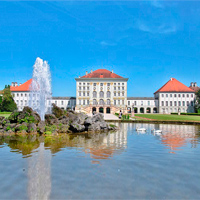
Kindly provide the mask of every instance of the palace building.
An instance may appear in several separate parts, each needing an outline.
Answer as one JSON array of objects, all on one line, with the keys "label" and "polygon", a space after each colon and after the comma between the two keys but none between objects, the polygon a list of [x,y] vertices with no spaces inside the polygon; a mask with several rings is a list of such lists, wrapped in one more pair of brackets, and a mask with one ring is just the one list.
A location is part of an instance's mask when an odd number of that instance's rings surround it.
[{"label": "palace building", "polygon": [[[128,79],[116,74],[112,71],[104,69],[98,69],[89,73],[87,72],[83,77],[75,78],[76,82],[76,97],[52,97],[51,103],[55,103],[59,107],[65,110],[70,109],[75,110],[78,112],[84,112],[90,114],[94,112],[107,113],[113,113],[111,114],[119,113],[120,109],[124,113],[130,113],[134,110],[135,113],[160,113],[167,114],[180,112],[185,113],[193,113],[195,104],[195,94],[200,88],[198,87],[196,82],[192,82],[190,86],[188,87],[174,78],[171,78],[170,80],[154,93],[154,97],[127,97],[127,85]],[[30,101],[31,95],[30,90],[30,86],[32,82],[32,78],[26,82],[18,85],[16,82],[12,82],[10,89],[14,99],[17,105],[19,110],[22,110],[26,106],[30,105]],[[37,98],[36,96],[33,103],[38,104]]]},{"label": "palace building", "polygon": [[127,98],[127,84],[128,78],[124,78],[116,74],[112,71],[109,71],[105,69],[99,69],[88,73],[88,72],[83,76],[75,79],[76,81],[76,111],[79,112],[93,113],[94,112],[107,113],[111,113],[113,114],[122,110],[122,112],[126,112]]}]

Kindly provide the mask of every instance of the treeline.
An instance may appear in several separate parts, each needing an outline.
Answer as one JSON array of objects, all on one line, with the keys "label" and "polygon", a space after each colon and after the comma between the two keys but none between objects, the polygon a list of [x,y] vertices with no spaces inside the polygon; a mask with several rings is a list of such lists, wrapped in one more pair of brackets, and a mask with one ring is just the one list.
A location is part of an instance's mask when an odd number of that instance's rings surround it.
[{"label": "treeline", "polygon": [[12,111],[17,110],[17,106],[11,94],[10,87],[10,85],[6,85],[3,91],[2,92],[2,96],[0,96],[0,112],[14,112]]}]

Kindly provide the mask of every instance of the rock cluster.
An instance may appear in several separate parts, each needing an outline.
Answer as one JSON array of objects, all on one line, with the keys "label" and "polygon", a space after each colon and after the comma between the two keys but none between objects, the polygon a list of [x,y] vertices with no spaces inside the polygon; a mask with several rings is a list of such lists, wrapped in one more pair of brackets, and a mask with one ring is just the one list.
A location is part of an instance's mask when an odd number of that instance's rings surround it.
[{"label": "rock cluster", "polygon": [[77,113],[73,111],[65,111],[61,109],[54,104],[53,105],[52,110],[52,114],[45,114],[45,121],[41,121],[40,116],[29,107],[24,107],[23,111],[13,112],[8,118],[0,117],[0,133],[6,134],[25,133],[23,134],[30,133],[50,134],[57,133],[75,133],[88,131],[91,132],[99,132],[103,131],[116,130],[117,128],[116,126],[106,123],[103,118],[103,115],[99,113],[94,115],[95,116],[90,117],[85,114],[81,113]]}]

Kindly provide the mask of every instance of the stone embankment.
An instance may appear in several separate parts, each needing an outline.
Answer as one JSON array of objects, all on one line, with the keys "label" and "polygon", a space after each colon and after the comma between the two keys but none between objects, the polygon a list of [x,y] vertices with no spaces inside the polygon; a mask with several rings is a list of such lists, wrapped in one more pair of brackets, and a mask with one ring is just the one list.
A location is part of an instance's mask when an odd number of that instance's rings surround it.
[{"label": "stone embankment", "polygon": [[91,117],[90,117],[85,114],[81,113],[77,113],[73,111],[65,111],[61,109],[54,104],[53,103],[52,114],[45,114],[45,121],[41,121],[40,116],[29,107],[24,107],[23,111],[13,112],[8,118],[0,117],[0,134],[25,134],[34,133],[47,134],[68,133],[91,132],[99,132],[104,131],[117,130],[118,128],[114,125],[106,123],[103,118],[103,115],[99,113]]}]

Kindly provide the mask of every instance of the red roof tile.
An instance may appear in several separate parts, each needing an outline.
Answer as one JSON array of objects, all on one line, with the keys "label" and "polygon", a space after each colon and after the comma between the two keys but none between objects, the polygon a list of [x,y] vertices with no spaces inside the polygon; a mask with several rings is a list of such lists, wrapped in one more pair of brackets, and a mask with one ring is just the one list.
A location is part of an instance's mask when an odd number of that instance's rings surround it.
[{"label": "red roof tile", "polygon": [[124,78],[108,70],[104,69],[97,69],[99,70],[95,70],[94,72],[88,73],[87,75],[80,77],[83,78]]},{"label": "red roof tile", "polygon": [[171,78],[169,81],[158,90],[154,93],[163,92],[193,92],[195,91],[191,89],[185,85],[174,78]]},{"label": "red roof tile", "polygon": [[190,87],[193,91],[194,90],[195,93],[199,91],[200,89],[200,87],[191,87],[190,85],[189,89]]},{"label": "red roof tile", "polygon": [[11,93],[13,91],[30,91],[30,86],[32,82],[32,79],[29,80],[21,85],[19,86],[15,86],[17,87],[10,86]]}]

